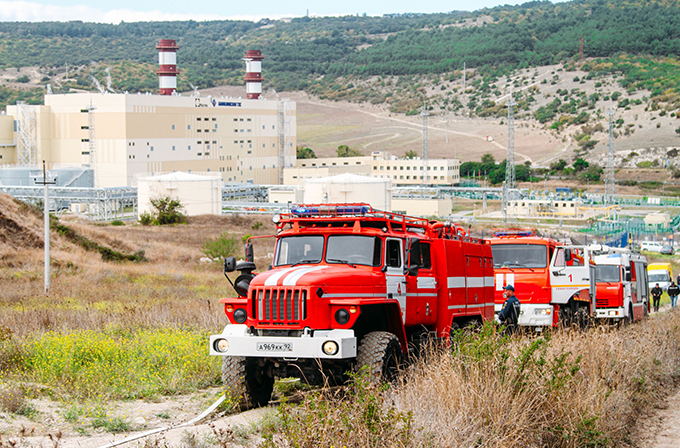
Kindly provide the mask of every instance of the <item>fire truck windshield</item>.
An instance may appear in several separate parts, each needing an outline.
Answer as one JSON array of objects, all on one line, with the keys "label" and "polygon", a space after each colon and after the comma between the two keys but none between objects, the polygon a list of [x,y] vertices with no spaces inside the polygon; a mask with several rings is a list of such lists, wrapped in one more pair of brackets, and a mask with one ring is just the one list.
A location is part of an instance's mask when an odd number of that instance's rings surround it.
[{"label": "fire truck windshield", "polygon": [[343,263],[364,265],[371,266],[379,266],[381,261],[382,241],[380,238],[367,236],[353,235],[330,235],[328,239],[326,254],[326,261],[329,263]]},{"label": "fire truck windshield", "polygon": [[540,245],[518,244],[493,244],[492,248],[494,268],[508,267],[525,268],[545,268],[547,265],[547,247]]},{"label": "fire truck windshield", "polygon": [[595,271],[596,283],[607,282],[618,282],[620,279],[620,270],[619,266],[613,265],[600,265],[595,267]]},{"label": "fire truck windshield", "polygon": [[324,237],[320,235],[313,236],[298,236],[284,237],[279,240],[275,266],[286,265],[290,265],[306,263],[319,263],[322,257],[324,242]]}]

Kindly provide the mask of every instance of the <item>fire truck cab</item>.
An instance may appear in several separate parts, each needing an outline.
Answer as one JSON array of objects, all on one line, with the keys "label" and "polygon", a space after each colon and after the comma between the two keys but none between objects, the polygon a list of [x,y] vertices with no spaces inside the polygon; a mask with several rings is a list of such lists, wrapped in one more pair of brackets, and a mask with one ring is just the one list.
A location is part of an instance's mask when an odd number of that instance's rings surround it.
[{"label": "fire truck cab", "polygon": [[647,259],[642,255],[625,248],[613,248],[602,245],[594,245],[589,247],[593,254],[591,262],[591,288],[596,306],[594,316],[599,319],[607,319],[617,322],[630,322],[640,320],[648,315],[650,305],[647,272]]},{"label": "fire truck cab", "polygon": [[346,372],[366,366],[373,377],[389,377],[400,356],[428,340],[448,337],[453,329],[493,319],[494,296],[491,246],[485,241],[467,236],[463,228],[457,225],[375,210],[368,204],[324,204],[293,207],[290,212],[273,217],[277,227],[275,255],[270,270],[256,274],[251,243],[246,244],[246,261],[236,265],[234,258],[225,260],[225,273],[236,269],[241,272],[233,284],[239,297],[221,299],[229,322],[221,333],[210,336],[210,354],[224,357],[222,375],[225,386],[240,394],[248,405],[263,405],[269,401],[275,377],[299,377],[310,384],[346,381]]},{"label": "fire truck cab", "polygon": [[573,322],[583,326],[593,311],[589,291],[589,250],[583,246],[567,246],[553,239],[538,236],[533,229],[495,229],[490,240],[494,262],[495,288],[495,311],[499,312],[504,302],[503,287],[507,285],[514,285],[515,293],[521,304],[518,325],[541,331],[546,327],[556,326],[560,324],[569,325]]}]

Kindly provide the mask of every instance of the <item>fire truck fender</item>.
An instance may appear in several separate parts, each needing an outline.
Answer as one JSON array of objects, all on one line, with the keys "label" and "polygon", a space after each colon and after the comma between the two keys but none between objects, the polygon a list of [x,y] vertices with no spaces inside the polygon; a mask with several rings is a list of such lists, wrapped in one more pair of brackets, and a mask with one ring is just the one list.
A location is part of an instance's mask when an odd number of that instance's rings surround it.
[{"label": "fire truck fender", "polygon": [[406,353],[408,350],[405,328],[403,324],[403,321],[398,303],[392,303],[386,305],[386,310],[388,314],[388,331],[394,334],[398,337],[401,347],[402,352]]}]

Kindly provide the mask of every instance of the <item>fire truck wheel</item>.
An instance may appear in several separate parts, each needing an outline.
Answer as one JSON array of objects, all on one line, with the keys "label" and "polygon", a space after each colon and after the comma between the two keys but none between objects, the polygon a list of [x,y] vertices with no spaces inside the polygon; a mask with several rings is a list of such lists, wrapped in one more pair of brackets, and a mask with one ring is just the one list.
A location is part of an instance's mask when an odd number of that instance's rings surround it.
[{"label": "fire truck wheel", "polygon": [[649,314],[648,303],[646,300],[644,303],[643,301],[643,317],[647,318]]},{"label": "fire truck wheel", "polygon": [[246,409],[253,407],[260,407],[265,405],[269,402],[273,388],[274,380],[273,376],[269,375],[265,366],[259,366],[257,359],[249,359],[244,357],[224,356],[222,360],[222,377],[223,385],[226,393],[230,394],[233,399],[237,400],[240,407]]},{"label": "fire truck wheel", "polygon": [[358,348],[358,353],[356,361],[356,370],[361,373],[364,368],[372,382],[380,382],[381,380],[390,381],[395,378],[399,368],[401,351],[399,340],[393,333],[378,331],[369,333],[363,338]]}]

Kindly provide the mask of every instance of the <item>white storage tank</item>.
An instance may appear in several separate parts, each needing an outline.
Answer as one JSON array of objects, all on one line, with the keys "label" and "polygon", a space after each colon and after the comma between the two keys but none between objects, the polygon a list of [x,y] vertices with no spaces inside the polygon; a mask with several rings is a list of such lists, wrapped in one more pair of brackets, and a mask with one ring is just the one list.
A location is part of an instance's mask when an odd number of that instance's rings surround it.
[{"label": "white storage tank", "polygon": [[166,174],[139,178],[137,191],[138,197],[138,216],[145,212],[152,213],[151,199],[156,199],[168,197],[172,199],[177,199],[183,207],[182,213],[188,216],[207,214],[220,215],[222,211],[222,180],[220,174],[193,174],[181,172],[175,172]]},{"label": "white storage tank", "polygon": [[384,178],[376,178],[347,173],[339,175],[321,178],[304,180],[304,204],[342,203],[368,203],[375,209],[387,211],[392,211],[391,200],[391,180]]}]

